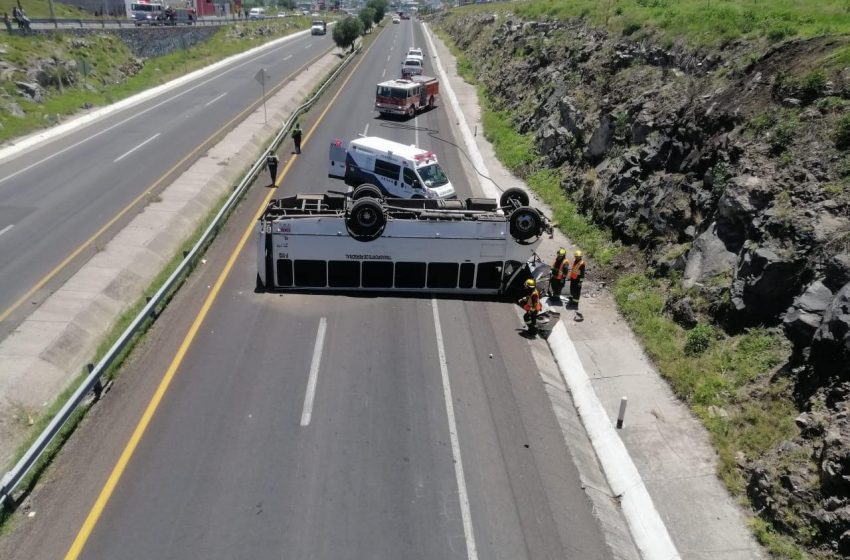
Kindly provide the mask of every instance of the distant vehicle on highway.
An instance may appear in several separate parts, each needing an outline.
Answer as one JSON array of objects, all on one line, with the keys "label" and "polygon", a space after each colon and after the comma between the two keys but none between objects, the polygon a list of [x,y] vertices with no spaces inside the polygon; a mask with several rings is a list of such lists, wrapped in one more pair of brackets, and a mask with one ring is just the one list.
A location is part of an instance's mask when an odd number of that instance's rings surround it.
[{"label": "distant vehicle on highway", "polygon": [[414,48],[409,49],[406,55],[406,58],[411,59],[411,58],[421,60],[419,61],[424,61],[423,52],[421,48]]},{"label": "distant vehicle on highway", "polygon": [[394,24],[398,24],[400,23],[400,19],[396,16],[394,16],[392,20],[393,25]]},{"label": "distant vehicle on highway", "polygon": [[195,10],[191,8],[175,8],[167,7],[164,12],[163,17],[165,25],[175,26],[179,24],[192,25],[195,23],[196,17]]},{"label": "distant vehicle on highway", "polygon": [[520,292],[527,279],[541,277],[549,267],[537,260],[534,250],[550,227],[540,212],[529,206],[527,193],[510,188],[499,199],[470,198],[466,200],[386,200],[370,193],[362,197],[327,194],[300,194],[271,201],[257,224],[257,289],[262,290],[347,290],[492,294],[505,295]]},{"label": "distant vehicle on highway", "polygon": [[311,26],[311,35],[325,35],[327,30],[327,24],[322,20],[313,20]]},{"label": "distant vehicle on highway", "polygon": [[265,19],[266,15],[265,8],[256,7],[250,9],[248,16],[248,20],[260,20]]},{"label": "distant vehicle on highway", "polygon": [[402,64],[402,68],[401,71],[402,77],[408,77],[414,75],[418,75],[422,74],[423,68],[423,60],[416,58],[406,58]]},{"label": "distant vehicle on highway", "polygon": [[329,154],[329,177],[342,178],[350,187],[357,187],[367,183],[381,195],[402,198],[452,198],[456,196],[455,190],[437,160],[436,154],[412,145],[406,145],[378,137],[362,137],[351,141],[347,146],[340,141],[331,142]]},{"label": "distant vehicle on highway", "polygon": [[165,6],[158,2],[149,2],[141,0],[129,3],[128,18],[138,27],[143,25],[147,25],[151,26],[164,24],[164,18]]}]

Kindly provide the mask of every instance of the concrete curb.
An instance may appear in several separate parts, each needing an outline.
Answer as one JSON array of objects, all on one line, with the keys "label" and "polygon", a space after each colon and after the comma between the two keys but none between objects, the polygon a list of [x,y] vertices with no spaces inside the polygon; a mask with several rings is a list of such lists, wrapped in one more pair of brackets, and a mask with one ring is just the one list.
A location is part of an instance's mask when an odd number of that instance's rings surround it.
[{"label": "concrete curb", "polygon": [[642,557],[648,560],[676,560],[681,559],[643,481],[625,446],[613,427],[604,408],[596,395],[575,348],[563,324],[559,322],[553,329],[547,341],[567,384],[580,417],[602,467],[610,486],[619,500],[634,540]]},{"label": "concrete curb", "polygon": [[0,148],[0,162],[33,147],[83,127],[97,120],[148,100],[215,71],[235,62],[251,57],[261,52],[310,33],[308,29],[269,42],[244,52],[234,55],[163,84],[131,96],[113,104],[90,112],[44,131],[37,132],[19,139],[10,141],[10,145]]},{"label": "concrete curb", "polygon": [[[570,392],[586,432],[611,488],[618,499],[631,534],[642,558],[649,560],[680,560],[680,556],[670,537],[665,525],[654,505],[644,483],[625,446],[610,423],[607,413],[596,395],[574,347],[563,324],[558,323],[547,341]],[[490,174],[478,148],[455,93],[451,87],[448,76],[439,60],[436,56],[433,61],[442,83],[441,93],[449,102],[455,115],[459,117],[457,123],[469,156],[478,172],[476,176],[484,196],[498,199],[499,191],[492,182],[482,177],[481,173]],[[423,24],[430,51],[435,54],[436,49],[427,26]]]}]

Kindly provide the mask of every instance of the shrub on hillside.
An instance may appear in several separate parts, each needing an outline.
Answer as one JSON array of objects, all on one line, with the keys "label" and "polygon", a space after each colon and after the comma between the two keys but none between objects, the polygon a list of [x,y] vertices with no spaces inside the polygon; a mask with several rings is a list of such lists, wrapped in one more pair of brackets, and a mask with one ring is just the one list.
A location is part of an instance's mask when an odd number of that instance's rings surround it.
[{"label": "shrub on hillside", "polygon": [[698,355],[704,353],[710,346],[712,341],[715,337],[715,333],[713,327],[707,324],[697,324],[694,328],[687,332],[684,348],[685,355]]},{"label": "shrub on hillside", "polygon": [[850,114],[846,114],[840,118],[836,124],[833,134],[833,138],[835,145],[838,149],[844,150],[850,148]]}]

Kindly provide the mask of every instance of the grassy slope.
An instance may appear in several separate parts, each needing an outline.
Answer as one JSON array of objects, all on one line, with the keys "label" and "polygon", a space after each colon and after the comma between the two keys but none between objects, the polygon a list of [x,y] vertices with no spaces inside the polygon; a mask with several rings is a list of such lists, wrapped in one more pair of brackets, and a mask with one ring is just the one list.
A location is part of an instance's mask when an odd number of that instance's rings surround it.
[{"label": "grassy slope", "polygon": [[[728,336],[706,324],[687,332],[662,312],[665,299],[675,288],[673,282],[639,273],[620,277],[615,284],[615,295],[619,308],[643,343],[644,348],[678,396],[689,404],[708,430],[720,457],[719,475],[733,494],[746,502],[743,477],[736,461],[739,453],[752,460],[799,432],[793,422],[797,412],[792,399],[789,379],[773,375],[775,368],[786,361],[790,350],[788,342],[777,330],[754,329],[738,336]],[[735,2],[724,0],[578,0],[570,1],[537,0],[503,5],[495,4],[466,7],[462,10],[490,12],[508,8],[528,19],[584,17],[590,22],[621,33],[629,21],[648,35],[699,46],[718,45],[741,34],[768,43],[792,36],[804,37],[850,30],[850,2],[840,1],[808,2],[743,0]],[[485,137],[493,143],[498,158],[520,176],[551,205],[562,230],[604,266],[619,250],[606,233],[575,211],[575,204],[559,189],[558,170],[543,169],[537,162],[530,135],[522,135],[513,130],[510,114],[493,110],[484,88],[479,86]],[[756,535],[775,558],[806,559],[807,553],[790,539],[775,532],[767,523],[756,517],[750,522]],[[476,82],[472,64],[455,50],[461,75],[471,83]]]},{"label": "grassy slope", "polygon": [[[92,68],[91,74],[86,78],[87,88],[83,88],[83,78],[78,73],[75,87],[65,87],[61,93],[51,88],[42,104],[30,102],[20,96],[14,82],[25,78],[21,72],[12,79],[0,82],[0,94],[17,103],[27,115],[15,118],[9,111],[0,111],[0,142],[55,124],[61,117],[74,114],[86,103],[97,106],[109,104],[229,56],[259,45],[272,39],[309,27],[309,18],[299,17],[282,20],[272,19],[261,22],[244,22],[221,28],[209,41],[195,45],[190,49],[147,60],[142,70],[128,79],[124,78],[119,68],[135,59],[120,39],[108,33],[88,35],[82,42],[69,35],[57,34],[47,37],[6,36],[2,40],[7,52],[5,59],[22,68],[28,67],[31,61],[53,57],[68,60],[85,59]],[[260,28],[271,28],[271,33],[262,35],[250,33]],[[241,28],[247,32],[246,37],[234,37],[232,31]],[[0,96],[0,109],[4,99]]]},{"label": "grassy slope", "polygon": [[[40,19],[50,17],[48,0],[20,0],[21,5],[29,18]],[[54,14],[56,18],[90,18],[94,16],[76,7],[54,2]],[[11,17],[13,7],[17,5],[18,0],[0,0],[0,14],[6,12]]]}]

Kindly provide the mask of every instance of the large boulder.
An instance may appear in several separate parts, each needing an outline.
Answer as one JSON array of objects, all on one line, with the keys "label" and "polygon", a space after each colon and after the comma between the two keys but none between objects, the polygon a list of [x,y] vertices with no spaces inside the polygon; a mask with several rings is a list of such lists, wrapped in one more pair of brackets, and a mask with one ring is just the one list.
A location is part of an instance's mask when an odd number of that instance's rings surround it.
[{"label": "large boulder", "polygon": [[820,325],[814,334],[812,342],[811,358],[820,376],[837,376],[841,379],[850,379],[850,282],[840,289],[825,311]]},{"label": "large boulder", "polygon": [[734,310],[739,314],[744,323],[772,322],[788,307],[802,282],[806,272],[804,260],[783,255],[768,247],[746,248],[739,262],[732,288],[732,302]]},{"label": "large boulder", "polygon": [[773,197],[772,191],[763,179],[750,175],[744,175],[729,179],[726,188],[718,202],[717,211],[717,233],[730,249],[737,252],[748,238],[751,231],[756,230],[762,225],[759,215],[770,203]]},{"label": "large boulder", "polygon": [[585,158],[592,163],[596,163],[605,156],[613,144],[614,139],[615,125],[613,116],[609,114],[605,114],[600,119],[599,125],[592,135],[587,145],[585,152]]},{"label": "large boulder", "polygon": [[841,287],[850,282],[850,253],[841,253],[835,255],[826,262],[825,275],[824,283],[833,291],[838,291]]},{"label": "large boulder", "polygon": [[732,252],[720,238],[717,233],[717,223],[712,223],[707,230],[698,236],[688,254],[683,277],[683,284],[685,288],[689,288],[712,277],[732,271],[737,258],[736,253]]},{"label": "large boulder", "polygon": [[786,336],[799,348],[804,348],[809,346],[816,331],[820,325],[825,311],[833,299],[833,293],[822,281],[818,280],[809,286],[804,293],[795,299],[793,304],[786,312],[783,318],[783,325]]},{"label": "large boulder", "polygon": [[41,87],[37,83],[17,81],[15,85],[21,93],[32,101],[37,103],[41,103],[43,99]]}]

